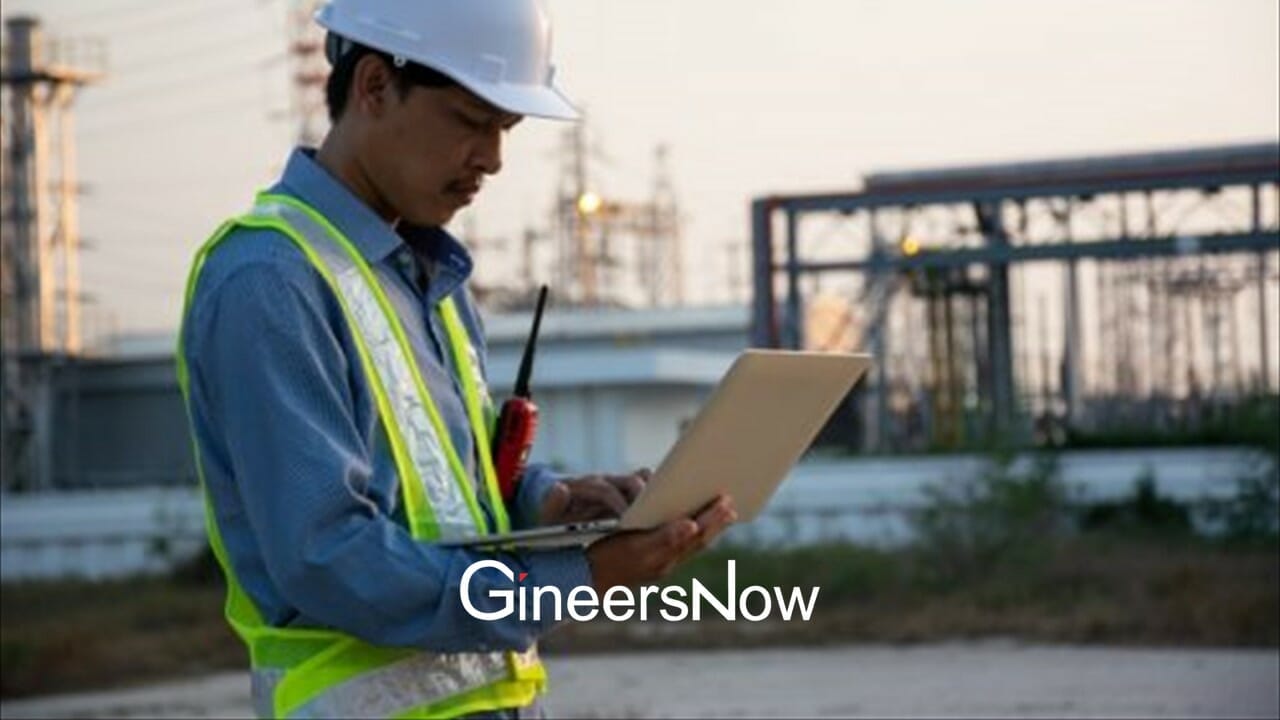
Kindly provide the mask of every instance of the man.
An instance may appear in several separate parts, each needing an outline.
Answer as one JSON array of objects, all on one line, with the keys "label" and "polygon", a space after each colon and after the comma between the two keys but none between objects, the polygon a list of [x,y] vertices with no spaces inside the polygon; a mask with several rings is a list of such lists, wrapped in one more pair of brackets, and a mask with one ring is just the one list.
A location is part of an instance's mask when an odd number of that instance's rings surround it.
[{"label": "man", "polygon": [[[527,471],[509,508],[496,488],[490,457],[492,406],[484,387],[484,336],[464,284],[473,266],[465,249],[441,227],[501,168],[501,137],[526,115],[572,120],[575,110],[552,85],[548,24],[536,0],[336,0],[319,12],[333,69],[327,92],[333,128],[318,150],[296,149],[277,185],[259,197],[251,213],[225,223],[198,254],[192,271],[177,358],[205,492],[210,540],[228,581],[227,619],[250,649],[255,710],[263,716],[537,716],[546,681],[535,641],[554,624],[549,594],[540,620],[479,621],[464,611],[459,595],[461,575],[475,561],[494,556],[529,585],[606,588],[655,581],[717,536],[736,516],[724,497],[697,515],[647,532],[617,534],[583,549],[489,555],[435,544],[452,537],[619,514],[643,486],[644,475],[564,479],[537,465]],[[501,609],[488,590],[511,584],[493,571],[475,573],[468,596],[481,611]]]}]

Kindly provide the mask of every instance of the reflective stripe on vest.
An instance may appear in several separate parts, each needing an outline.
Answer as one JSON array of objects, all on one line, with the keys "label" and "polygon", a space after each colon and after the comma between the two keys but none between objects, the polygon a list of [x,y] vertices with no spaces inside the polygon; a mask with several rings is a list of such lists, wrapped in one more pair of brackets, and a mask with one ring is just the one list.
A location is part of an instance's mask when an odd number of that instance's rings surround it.
[{"label": "reflective stripe on vest", "polygon": [[[416,534],[435,539],[449,539],[486,533],[486,524],[475,499],[474,488],[448,440],[449,436],[425,388],[419,391],[420,377],[398,342],[392,323],[396,321],[385,312],[357,260],[335,241],[325,227],[301,209],[282,200],[276,199],[255,205],[253,215],[278,218],[298,232],[317,253],[337,285],[353,334],[358,333],[369,352],[374,372],[389,401],[390,417],[385,424],[396,428],[407,452],[412,476],[425,491],[435,527],[412,528]],[[427,524],[420,493],[406,494],[413,512],[405,513],[417,523]],[[450,336],[451,346],[459,339]]]},{"label": "reflective stripe on vest", "polygon": [[[415,653],[396,663],[380,667],[356,676],[288,711],[288,718],[400,717],[417,712],[424,716],[435,717],[450,709],[440,705],[443,699],[465,700],[468,693],[487,690],[489,696],[499,695],[501,702],[488,709],[524,706],[533,701],[540,686],[545,685],[545,675],[535,648],[525,653],[449,654]],[[255,670],[251,679],[254,711],[264,717],[274,716],[280,705],[276,693],[285,674],[277,670]],[[528,681],[529,687],[493,691],[494,684],[512,677]],[[473,711],[454,709],[448,714],[456,714]]]},{"label": "reflective stripe on vest", "polygon": [[[340,632],[311,629],[276,628],[266,625],[232,572],[206,491],[206,523],[214,552],[228,580],[227,619],[251,650],[255,709],[261,715],[300,717],[449,715],[525,705],[545,688],[546,677],[535,647],[525,654],[489,653],[438,654],[406,649],[376,648]],[[262,195],[252,213],[223,225],[198,253],[187,286],[188,311],[205,257],[236,226],[276,230],[285,235],[300,249],[335,294],[351,332],[395,460],[410,532],[418,540],[432,540],[488,531],[473,488],[415,364],[402,326],[371,270],[349,240],[313,209],[292,197]],[[489,456],[488,432],[492,414],[475,352],[450,298],[439,305],[475,440],[480,473],[498,531],[510,527]],[[178,376],[189,409],[188,372],[179,332]],[[203,475],[196,446],[197,470]]]}]

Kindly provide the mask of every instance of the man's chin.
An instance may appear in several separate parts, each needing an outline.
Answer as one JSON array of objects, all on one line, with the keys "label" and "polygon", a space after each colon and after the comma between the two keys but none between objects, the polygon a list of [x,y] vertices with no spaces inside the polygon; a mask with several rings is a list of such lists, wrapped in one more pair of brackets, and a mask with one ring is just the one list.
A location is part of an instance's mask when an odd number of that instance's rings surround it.
[{"label": "man's chin", "polygon": [[457,208],[450,208],[444,209],[438,207],[434,208],[425,208],[411,214],[405,214],[402,219],[415,226],[427,227],[447,225],[457,213]]}]

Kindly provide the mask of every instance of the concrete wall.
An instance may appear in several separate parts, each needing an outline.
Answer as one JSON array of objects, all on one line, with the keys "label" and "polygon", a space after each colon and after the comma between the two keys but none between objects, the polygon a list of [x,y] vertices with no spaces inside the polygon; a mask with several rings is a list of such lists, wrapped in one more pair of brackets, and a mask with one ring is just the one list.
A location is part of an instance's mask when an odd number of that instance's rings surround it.
[{"label": "concrete wall", "polygon": [[52,444],[52,486],[59,488],[97,488],[188,485],[194,483],[196,478],[185,414],[171,356],[122,360],[88,360],[62,365],[53,374],[54,410]]},{"label": "concrete wall", "polygon": [[[656,462],[675,436],[674,430],[714,383],[746,341],[747,310],[743,307],[652,310],[550,311],[545,319],[535,374],[535,394],[542,413],[542,430],[533,458],[579,471],[593,469],[614,470]],[[194,485],[196,473],[172,356],[162,351],[174,345],[172,336],[134,337],[126,347],[142,354],[65,361],[51,369],[52,418],[47,467],[36,486],[42,490]],[[499,404],[510,390],[531,319],[529,314],[490,316],[485,323],[490,340],[489,367],[494,400]]]},{"label": "concrete wall", "polygon": [[[0,578],[8,581],[22,578],[79,576],[102,577],[163,570],[201,548],[203,541],[201,500],[195,488],[142,488],[5,496],[0,504]],[[982,471],[986,459],[968,454],[947,456],[849,459],[808,459],[792,471],[759,519],[731,529],[725,540],[743,544],[789,545],[839,540],[885,544],[901,543],[911,537],[906,512],[923,501],[922,489],[930,484],[961,480]],[[1184,502],[1232,495],[1235,480],[1259,459],[1255,452],[1224,448],[1187,448],[1063,453],[1060,459],[1061,477],[1085,499],[1111,499],[1130,495],[1136,478],[1150,470],[1161,494]]]}]

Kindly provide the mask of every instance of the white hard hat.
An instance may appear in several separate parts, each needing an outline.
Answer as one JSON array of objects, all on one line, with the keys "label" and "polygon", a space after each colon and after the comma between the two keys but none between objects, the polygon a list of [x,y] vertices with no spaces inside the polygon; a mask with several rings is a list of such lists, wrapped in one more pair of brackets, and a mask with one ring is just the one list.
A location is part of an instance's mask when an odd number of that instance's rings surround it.
[{"label": "white hard hat", "polygon": [[540,0],[331,0],[316,13],[316,22],[335,35],[391,55],[398,62],[411,61],[440,72],[500,109],[516,114],[564,120],[577,120],[578,112],[554,83],[554,66],[550,63],[551,24]]}]

